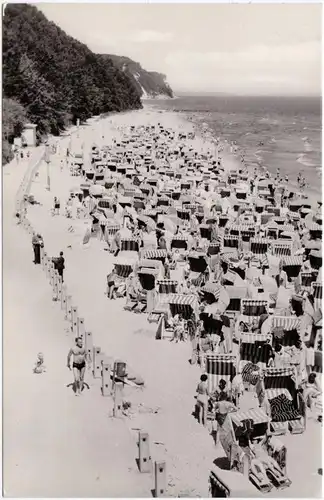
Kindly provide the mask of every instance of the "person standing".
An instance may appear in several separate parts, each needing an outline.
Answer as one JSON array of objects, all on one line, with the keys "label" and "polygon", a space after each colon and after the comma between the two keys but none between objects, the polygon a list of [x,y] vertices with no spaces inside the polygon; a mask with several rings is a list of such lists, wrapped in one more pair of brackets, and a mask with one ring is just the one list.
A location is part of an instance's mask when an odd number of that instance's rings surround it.
[{"label": "person standing", "polygon": [[87,351],[83,345],[83,341],[81,337],[77,337],[75,340],[75,346],[71,348],[68,354],[67,361],[67,366],[71,371],[71,357],[73,357],[73,364],[72,364],[74,379],[75,395],[80,396],[83,389],[84,383],[84,378],[87,359]]},{"label": "person standing", "polygon": [[208,404],[209,394],[208,387],[207,383],[208,377],[206,374],[202,374],[196,390],[197,394],[197,399],[198,415],[199,423],[204,425],[206,427],[207,419]]},{"label": "person standing", "polygon": [[32,242],[34,253],[34,264],[40,264],[41,262],[40,252],[40,248],[43,248],[44,244],[43,245],[43,240],[40,234],[33,233]]},{"label": "person standing", "polygon": [[62,283],[64,282],[63,277],[63,272],[65,268],[65,260],[63,256],[63,251],[61,251],[59,256],[56,261],[56,270],[58,271],[59,277],[60,275],[62,279]]}]

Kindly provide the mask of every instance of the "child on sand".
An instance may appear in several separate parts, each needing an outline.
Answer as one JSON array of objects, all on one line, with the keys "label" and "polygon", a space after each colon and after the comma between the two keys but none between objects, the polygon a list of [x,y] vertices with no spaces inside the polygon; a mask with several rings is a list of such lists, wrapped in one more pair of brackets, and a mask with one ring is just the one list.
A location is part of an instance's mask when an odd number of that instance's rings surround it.
[{"label": "child on sand", "polygon": [[33,371],[36,374],[42,374],[40,373],[46,372],[46,368],[44,364],[44,358],[43,353],[38,353],[37,358]]}]

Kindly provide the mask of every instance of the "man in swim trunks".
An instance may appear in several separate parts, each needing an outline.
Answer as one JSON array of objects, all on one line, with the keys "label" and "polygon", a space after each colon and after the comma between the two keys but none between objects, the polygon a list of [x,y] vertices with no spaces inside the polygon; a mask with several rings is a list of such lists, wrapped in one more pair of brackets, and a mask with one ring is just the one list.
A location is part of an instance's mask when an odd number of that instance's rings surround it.
[{"label": "man in swim trunks", "polygon": [[73,355],[73,370],[75,386],[76,389],[75,394],[77,396],[81,395],[82,389],[83,391],[84,379],[85,371],[87,359],[87,353],[85,348],[83,345],[83,341],[81,337],[77,337],[75,340],[75,346],[71,348],[68,354],[67,361],[67,366],[71,371],[71,366],[70,362]]}]

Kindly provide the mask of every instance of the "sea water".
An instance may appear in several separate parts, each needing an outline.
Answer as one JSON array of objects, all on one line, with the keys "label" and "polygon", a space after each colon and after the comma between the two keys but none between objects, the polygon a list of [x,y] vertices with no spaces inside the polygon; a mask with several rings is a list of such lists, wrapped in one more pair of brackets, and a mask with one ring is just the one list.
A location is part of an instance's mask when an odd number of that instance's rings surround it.
[{"label": "sea water", "polygon": [[235,141],[247,164],[251,166],[265,166],[271,173],[275,174],[278,166],[282,177],[287,175],[291,183],[295,184],[299,171],[305,177],[311,191],[315,194],[321,196],[321,175],[322,169],[321,156],[321,97],[271,97],[229,96],[225,95],[213,96],[196,96],[183,96],[176,99],[155,103],[160,108],[188,114],[193,121],[211,130],[213,135],[229,142]]}]

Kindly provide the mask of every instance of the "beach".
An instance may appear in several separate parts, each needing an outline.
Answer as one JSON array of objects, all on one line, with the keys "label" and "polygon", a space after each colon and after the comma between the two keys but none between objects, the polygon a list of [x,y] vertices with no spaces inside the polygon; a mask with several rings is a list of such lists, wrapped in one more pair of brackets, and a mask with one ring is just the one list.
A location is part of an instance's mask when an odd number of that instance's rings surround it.
[{"label": "beach", "polygon": [[[99,346],[106,355],[124,361],[133,372],[144,379],[144,388],[125,388],[125,397],[131,404],[131,412],[121,418],[112,418],[112,398],[101,396],[100,381],[87,372],[85,381],[90,385],[81,398],[75,398],[69,386],[73,377],[66,367],[66,356],[73,342],[73,337],[59,304],[52,301],[52,290],[41,268],[32,263],[31,236],[16,224],[14,199],[22,178],[28,167],[28,162],[12,163],[4,167],[4,226],[4,483],[6,496],[31,496],[151,497],[154,486],[153,473],[141,474],[135,461],[138,456],[137,441],[139,429],[149,433],[151,460],[166,462],[168,496],[208,497],[209,491],[208,478],[212,462],[224,454],[219,444],[216,448],[210,434],[191,416],[195,403],[194,396],[201,372],[198,366],[190,364],[191,343],[173,343],[155,340],[156,325],[148,323],[146,315],[138,315],[125,311],[122,300],[109,301],[106,295],[106,278],[113,266],[113,255],[104,250],[104,242],[93,238],[85,245],[81,242],[90,222],[82,219],[68,219],[61,215],[53,218],[51,211],[54,195],[64,204],[72,188],[79,185],[79,178],[71,176],[68,168],[59,169],[68,145],[75,149],[78,143],[84,143],[84,156],[90,155],[92,145],[110,144],[121,136],[121,127],[159,124],[178,131],[192,130],[192,124],[176,113],[168,111],[159,112],[147,105],[143,110],[109,116],[81,127],[79,131],[61,139],[56,154],[52,156],[49,168],[50,192],[47,188],[47,167],[44,161],[40,164],[38,176],[33,179],[30,192],[41,205],[28,206],[28,218],[33,228],[43,236],[48,256],[56,256],[63,250],[66,264],[64,280],[80,316],[84,318],[86,331],[92,331],[94,345]],[[283,497],[321,497],[321,477],[316,473],[321,464],[321,443],[318,423],[309,420],[304,434],[283,436],[282,440],[288,449],[288,472],[292,486],[280,492]],[[39,351],[43,352],[47,371],[40,375],[33,374],[32,368]],[[231,154],[223,152],[224,169],[229,171],[238,167],[239,163]],[[197,151],[207,150],[213,146],[198,135],[190,143]],[[43,149],[35,148],[30,159],[31,164]]]}]

